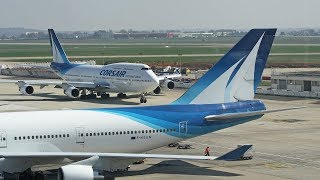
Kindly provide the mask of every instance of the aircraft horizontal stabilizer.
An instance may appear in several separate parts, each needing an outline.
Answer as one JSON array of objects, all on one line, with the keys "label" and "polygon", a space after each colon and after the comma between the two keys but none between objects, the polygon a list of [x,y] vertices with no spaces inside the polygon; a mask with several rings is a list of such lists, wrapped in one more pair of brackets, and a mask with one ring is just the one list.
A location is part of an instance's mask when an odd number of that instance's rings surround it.
[{"label": "aircraft horizontal stabilizer", "polygon": [[210,121],[215,121],[231,119],[238,118],[249,117],[254,116],[261,115],[269,113],[284,111],[298,109],[305,108],[305,106],[303,106],[299,107],[286,108],[270,110],[255,111],[247,112],[233,113],[229,113],[217,115],[210,115],[205,117],[205,120]]},{"label": "aircraft horizontal stabilizer", "polygon": [[240,158],[244,156],[244,154],[253,146],[250,144],[247,145],[243,145],[225,154],[221,156],[214,160],[221,160],[232,161],[242,159]]}]

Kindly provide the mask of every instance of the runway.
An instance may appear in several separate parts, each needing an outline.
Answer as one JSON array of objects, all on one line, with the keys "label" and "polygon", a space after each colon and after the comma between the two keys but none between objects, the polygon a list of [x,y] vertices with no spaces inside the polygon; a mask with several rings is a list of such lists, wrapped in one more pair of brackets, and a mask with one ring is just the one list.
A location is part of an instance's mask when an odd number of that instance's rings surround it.
[{"label": "runway", "polygon": [[[68,58],[75,59],[81,59],[100,58],[150,58],[155,57],[153,58],[160,57],[220,57],[224,55],[219,53],[217,54],[184,54],[178,55],[180,54],[162,55],[113,55],[93,56],[68,56]],[[39,59],[52,59],[52,56],[30,56],[26,57],[0,57],[0,61],[6,61],[23,60],[34,59],[32,60]],[[270,53],[270,56],[296,56],[315,55],[320,55],[320,53],[319,52],[315,52],[311,53],[312,52],[307,52],[305,53]]]}]

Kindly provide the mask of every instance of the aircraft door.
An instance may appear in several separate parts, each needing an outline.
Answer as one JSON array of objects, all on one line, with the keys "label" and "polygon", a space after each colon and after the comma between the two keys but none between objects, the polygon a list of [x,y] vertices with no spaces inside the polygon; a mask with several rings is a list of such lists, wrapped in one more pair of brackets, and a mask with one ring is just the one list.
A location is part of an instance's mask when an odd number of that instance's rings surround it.
[{"label": "aircraft door", "polygon": [[84,144],[85,140],[84,129],[83,127],[77,127],[76,130],[76,143],[79,144]]},{"label": "aircraft door", "polygon": [[5,131],[0,131],[0,148],[6,148],[7,146],[7,135]]},{"label": "aircraft door", "polygon": [[179,122],[179,135],[181,136],[185,136],[187,133],[187,121],[182,121],[184,122]]}]

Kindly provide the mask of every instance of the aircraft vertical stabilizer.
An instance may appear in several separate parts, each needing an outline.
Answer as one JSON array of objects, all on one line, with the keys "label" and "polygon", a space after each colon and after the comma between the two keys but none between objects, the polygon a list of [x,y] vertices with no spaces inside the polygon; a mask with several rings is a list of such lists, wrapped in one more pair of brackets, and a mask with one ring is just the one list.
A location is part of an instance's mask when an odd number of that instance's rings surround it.
[{"label": "aircraft vertical stabilizer", "polygon": [[251,100],[254,98],[254,94],[261,79],[262,73],[264,68],[276,33],[276,29],[252,29],[226,54],[202,77],[187,91],[182,96],[171,104],[209,104],[233,102],[247,100]]},{"label": "aircraft vertical stabilizer", "polygon": [[70,62],[67,57],[66,54],[63,49],[53,29],[48,29],[49,39],[50,37],[50,42],[53,58],[53,62],[58,63],[66,64],[70,64]]}]

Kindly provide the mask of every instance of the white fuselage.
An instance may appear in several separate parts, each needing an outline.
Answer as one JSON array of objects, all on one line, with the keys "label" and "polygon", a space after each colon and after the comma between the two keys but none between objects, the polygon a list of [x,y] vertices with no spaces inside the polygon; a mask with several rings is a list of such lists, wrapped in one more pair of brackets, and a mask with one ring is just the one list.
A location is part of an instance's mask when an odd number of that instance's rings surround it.
[{"label": "white fuselage", "polygon": [[75,66],[71,68],[65,72],[56,72],[60,77],[69,82],[93,82],[96,86],[107,87],[107,92],[151,92],[159,86],[159,81],[157,77],[154,73],[149,66],[143,64],[129,63],[114,63],[116,64],[102,65],[89,65],[83,64]]},{"label": "white fuselage", "polygon": [[90,112],[83,110],[67,110],[63,111],[38,111],[36,117],[33,112],[1,113],[0,150],[2,152],[116,152],[118,153],[123,152],[130,153],[142,152],[160,147],[179,140],[179,136],[171,136],[162,132],[165,131],[178,134],[178,127],[170,129],[156,128],[152,128],[139,122],[135,121],[124,116],[103,112]]}]

